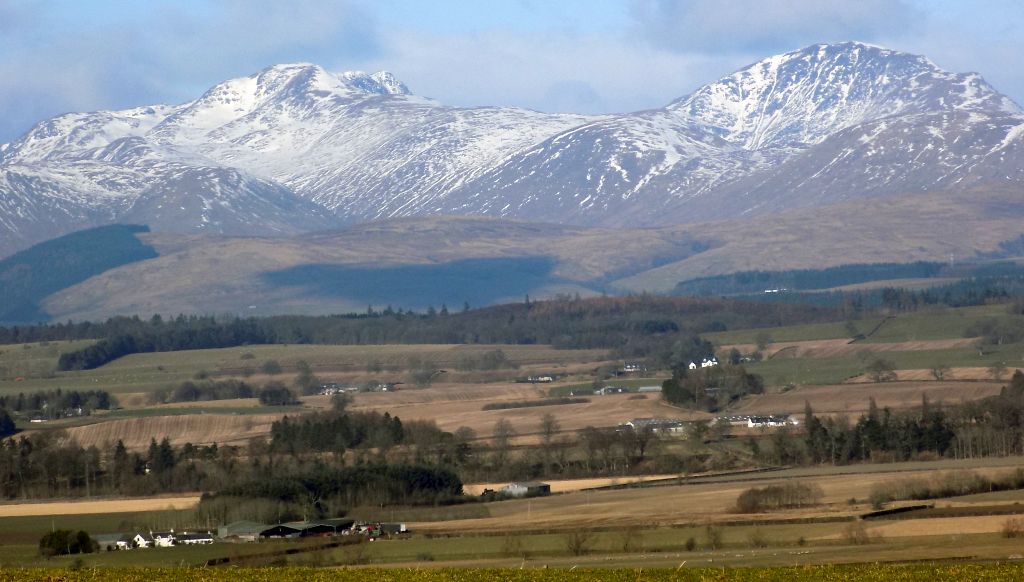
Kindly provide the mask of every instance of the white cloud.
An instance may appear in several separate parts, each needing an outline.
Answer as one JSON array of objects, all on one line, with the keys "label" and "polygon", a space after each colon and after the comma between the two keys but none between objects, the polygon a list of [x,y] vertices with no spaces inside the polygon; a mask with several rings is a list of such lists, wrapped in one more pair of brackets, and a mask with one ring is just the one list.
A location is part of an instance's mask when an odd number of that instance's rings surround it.
[{"label": "white cloud", "polygon": [[[585,107],[584,112],[621,112],[661,106],[734,68],[738,58],[733,54],[726,57],[678,54],[660,50],[624,37],[500,33],[434,36],[407,31],[389,31],[380,38],[385,50],[379,57],[359,64],[365,69],[390,69],[411,87],[413,92],[454,105],[517,105],[545,111],[563,110],[572,100]],[[331,64],[337,69],[350,67],[343,61]]]}]

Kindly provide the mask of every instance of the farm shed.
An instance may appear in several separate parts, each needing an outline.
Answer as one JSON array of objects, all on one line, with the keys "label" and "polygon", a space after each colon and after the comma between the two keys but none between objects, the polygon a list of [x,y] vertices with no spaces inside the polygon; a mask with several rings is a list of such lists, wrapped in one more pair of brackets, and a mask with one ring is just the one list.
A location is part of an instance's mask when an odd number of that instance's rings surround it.
[{"label": "farm shed", "polygon": [[214,539],[212,535],[208,533],[183,533],[177,536],[176,541],[177,544],[190,545],[205,545],[214,543]]},{"label": "farm shed", "polygon": [[233,541],[242,541],[253,542],[258,540],[260,533],[268,529],[270,526],[266,524],[250,521],[236,521],[226,525],[218,527],[217,532],[217,537],[224,540]]},{"label": "farm shed", "polygon": [[259,533],[259,537],[264,538],[299,538],[303,530],[300,526],[296,526],[294,522],[290,524],[280,524],[267,528]]},{"label": "farm shed", "polygon": [[529,481],[531,482],[515,482],[505,486],[501,489],[501,493],[508,496],[517,497],[536,496],[547,495],[551,493],[550,485],[545,483]]}]

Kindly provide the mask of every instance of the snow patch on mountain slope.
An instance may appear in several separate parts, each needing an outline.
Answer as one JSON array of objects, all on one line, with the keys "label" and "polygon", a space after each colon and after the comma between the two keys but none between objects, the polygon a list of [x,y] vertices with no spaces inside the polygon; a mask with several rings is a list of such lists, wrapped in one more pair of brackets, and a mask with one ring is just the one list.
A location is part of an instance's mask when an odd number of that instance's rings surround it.
[{"label": "snow patch on mountain slope", "polygon": [[378,218],[430,214],[479,214],[584,224],[647,225],[714,219],[966,183],[983,179],[1020,180],[1021,109],[974,74],[945,73],[925,58],[858,43],[814,46],[761,60],[660,109],[623,115],[593,116],[543,113],[508,107],[452,108],[415,95],[391,73],[331,72],[311,63],[275,65],[250,76],[224,81],[189,103],[60,116],[40,123],[18,140],[0,148],[0,227],[24,240],[51,229],[130,216],[159,228],[286,232]]}]

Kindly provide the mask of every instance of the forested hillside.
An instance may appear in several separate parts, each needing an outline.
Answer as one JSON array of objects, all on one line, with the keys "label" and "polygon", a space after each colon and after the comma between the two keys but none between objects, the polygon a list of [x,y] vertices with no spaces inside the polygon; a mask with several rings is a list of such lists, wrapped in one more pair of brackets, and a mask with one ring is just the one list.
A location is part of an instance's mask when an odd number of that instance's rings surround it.
[{"label": "forested hillside", "polygon": [[38,302],[44,297],[114,268],[127,264],[157,257],[157,251],[142,242],[134,235],[150,231],[146,226],[118,224],[80,231],[36,245],[0,261],[0,322],[15,323],[45,321],[50,317],[41,310]]},{"label": "forested hillside", "polygon": [[549,301],[529,301],[474,310],[465,305],[455,314],[445,305],[420,313],[389,309],[356,314],[329,316],[283,316],[263,318],[178,317],[173,319],[113,318],[104,323],[50,324],[16,328],[0,328],[0,344],[90,338],[102,340],[81,350],[62,355],[59,368],[65,370],[94,368],[128,354],[277,343],[362,345],[385,344],[547,344],[563,348],[607,348],[624,357],[687,358],[710,354],[711,346],[697,337],[698,333],[744,327],[765,327],[832,320],[838,316],[835,310],[800,306],[759,304],[721,299],[674,297],[633,296],[582,299],[566,297]]}]

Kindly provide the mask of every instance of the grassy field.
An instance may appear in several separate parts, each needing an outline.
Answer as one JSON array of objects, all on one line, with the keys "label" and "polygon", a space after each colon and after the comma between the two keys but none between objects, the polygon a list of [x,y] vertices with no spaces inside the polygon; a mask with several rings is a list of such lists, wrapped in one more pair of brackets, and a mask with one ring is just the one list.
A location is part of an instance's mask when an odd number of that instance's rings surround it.
[{"label": "grassy field", "polygon": [[679,582],[723,580],[771,582],[797,582],[808,580],[923,581],[956,581],[965,580],[992,581],[1017,580],[1024,572],[1024,566],[1017,564],[964,565],[960,564],[928,565],[871,565],[803,567],[784,566],[768,568],[736,568],[725,570],[717,566],[700,569],[681,569],[662,564],[655,569],[645,562],[640,565],[617,569],[601,564],[586,564],[584,568],[568,567],[547,569],[510,563],[499,569],[466,570],[462,569],[425,569],[420,565],[388,570],[375,569],[327,570],[305,567],[257,569],[205,570],[62,570],[58,571],[41,569],[0,572],[0,581],[23,580],[28,582],[60,580],[66,582],[120,580],[126,582],[178,582],[236,580],[268,581],[291,580],[358,582],[368,579],[384,582],[579,582],[599,581],[620,582]]},{"label": "grassy field", "polygon": [[[668,377],[656,377],[654,378],[616,379],[608,379],[603,382],[604,386],[624,387],[634,391],[638,388],[648,386],[660,386]],[[582,390],[587,391],[593,389],[594,385],[592,381],[589,383],[572,383],[553,387],[548,390],[549,396],[554,397],[567,396],[571,393]]]},{"label": "grassy field", "polygon": [[[1024,318],[1008,315],[1005,304],[973,307],[928,309],[915,313],[899,314],[885,321],[880,317],[857,320],[853,322],[859,333],[867,334],[878,327],[877,331],[864,341],[869,342],[894,342],[962,338],[969,327],[982,320],[994,317],[1007,317]],[[786,342],[852,338],[846,322],[827,323],[757,329],[734,330],[703,334],[706,339],[720,345],[735,344],[754,344],[759,336],[766,335],[773,342]]]},{"label": "grassy field", "polygon": [[795,384],[799,385],[818,384],[837,384],[864,373],[867,367],[876,357],[891,361],[897,370],[912,370],[927,369],[940,364],[955,368],[963,367],[982,368],[1001,363],[1011,370],[1017,367],[1024,367],[1024,344],[1008,344],[1001,346],[986,346],[982,354],[977,348],[961,348],[937,350],[903,351],[888,351],[877,354],[864,354],[822,358],[791,358],[779,357],[745,365],[750,372],[761,375],[769,385]]},{"label": "grassy field", "polygon": [[92,344],[95,340],[82,340],[66,342],[45,342],[37,343],[0,345],[0,383],[7,382],[14,382],[16,378],[43,378],[51,376],[55,373],[57,361],[60,355],[65,352],[78,350]]},{"label": "grassy field", "polygon": [[560,350],[541,345],[396,345],[362,346],[306,345],[272,345],[129,355],[95,370],[75,372],[54,372],[60,352],[76,349],[81,343],[43,345],[31,344],[1,346],[0,366],[34,371],[18,382],[13,375],[0,380],[0,395],[47,389],[104,389],[112,393],[137,393],[172,387],[201,373],[240,375],[256,374],[265,362],[272,360],[281,364],[285,374],[294,374],[296,363],[301,360],[308,362],[319,375],[334,372],[365,372],[371,364],[379,365],[385,371],[402,372],[418,361],[440,368],[453,368],[461,358],[477,356],[492,350],[501,349],[512,363],[519,366],[542,365],[557,366],[581,362],[599,361],[605,357],[605,350]]},{"label": "grassy field", "polygon": [[927,395],[930,402],[949,405],[997,395],[1005,383],[972,381],[966,382],[925,380],[878,383],[860,383],[818,386],[798,386],[788,390],[770,389],[764,394],[752,396],[740,402],[729,411],[739,414],[792,414],[802,416],[805,404],[809,402],[816,413],[825,415],[842,414],[855,418],[868,411],[870,400],[874,399],[877,407],[897,410],[920,407],[923,396]]}]

